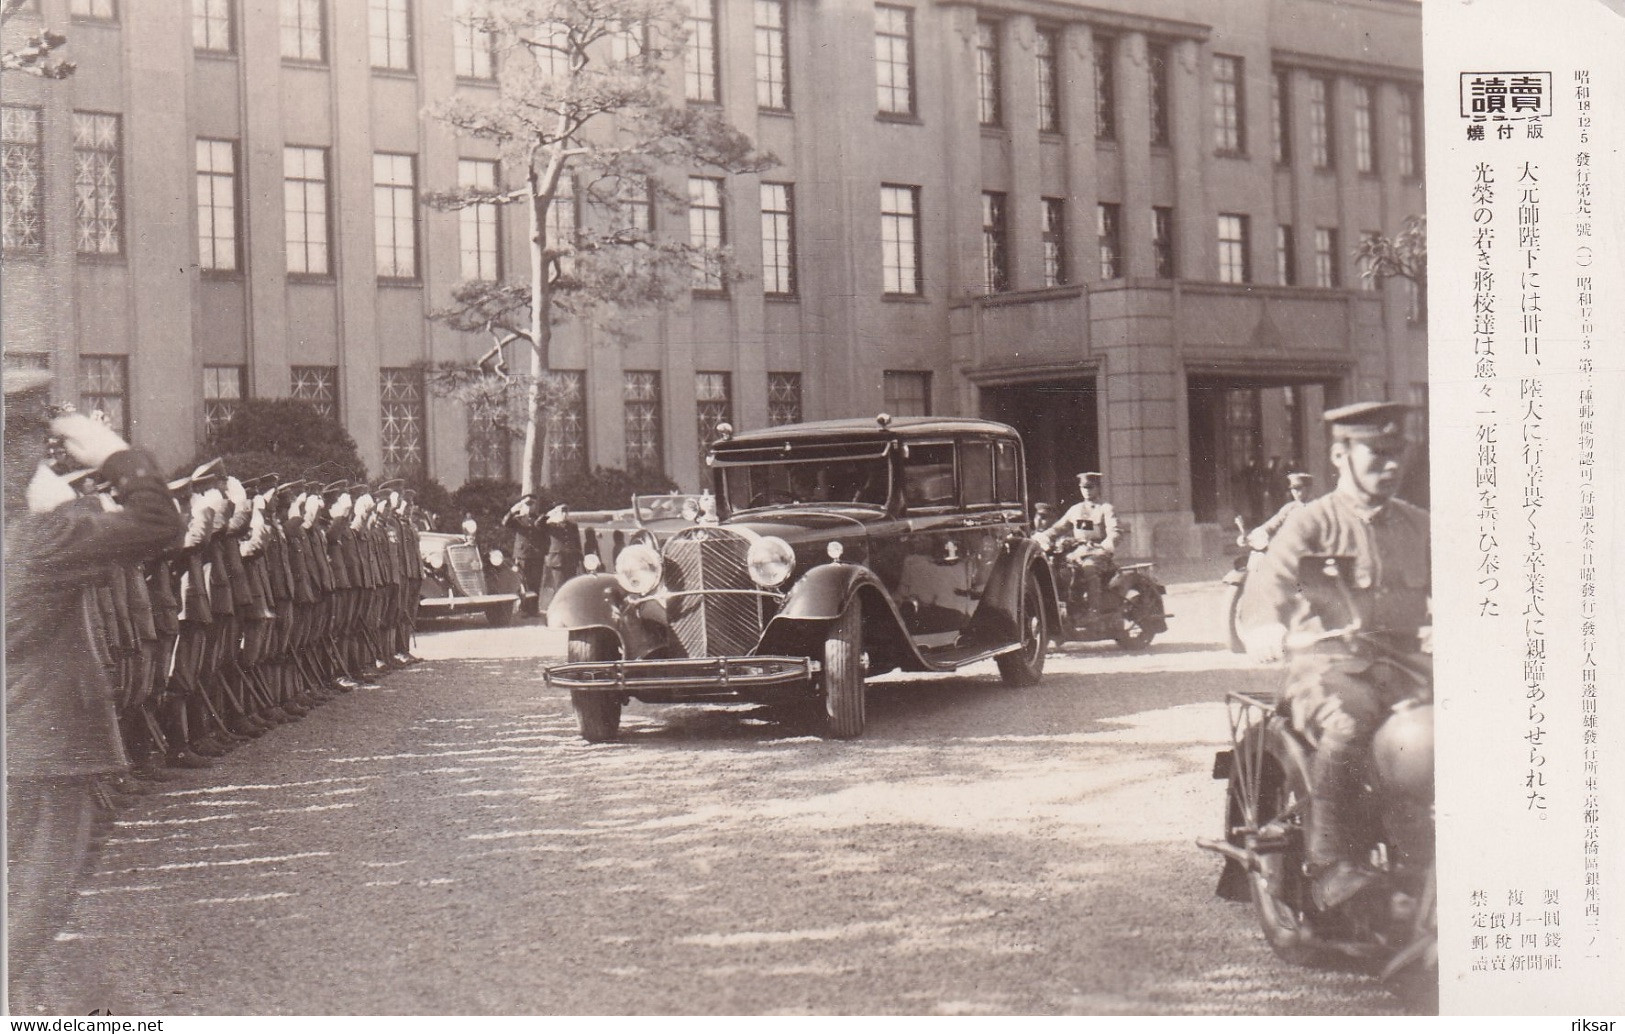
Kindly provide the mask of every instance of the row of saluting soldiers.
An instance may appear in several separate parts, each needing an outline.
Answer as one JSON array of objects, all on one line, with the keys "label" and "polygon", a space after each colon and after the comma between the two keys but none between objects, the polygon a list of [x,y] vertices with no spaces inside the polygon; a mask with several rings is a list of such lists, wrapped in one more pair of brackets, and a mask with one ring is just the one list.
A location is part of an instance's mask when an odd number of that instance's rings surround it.
[{"label": "row of saluting soldiers", "polygon": [[[118,723],[132,767],[112,788],[140,793],[146,781],[173,778],[172,768],[201,768],[240,744],[355,688],[376,688],[375,675],[419,661],[410,650],[423,571],[417,544],[421,515],[400,480],[385,481],[376,488],[340,480],[323,485],[269,475],[239,482],[216,459],[168,485],[187,528],[181,545],[141,564],[109,565],[106,580],[87,595],[93,648],[115,684]],[[104,489],[87,478],[81,492]]]}]

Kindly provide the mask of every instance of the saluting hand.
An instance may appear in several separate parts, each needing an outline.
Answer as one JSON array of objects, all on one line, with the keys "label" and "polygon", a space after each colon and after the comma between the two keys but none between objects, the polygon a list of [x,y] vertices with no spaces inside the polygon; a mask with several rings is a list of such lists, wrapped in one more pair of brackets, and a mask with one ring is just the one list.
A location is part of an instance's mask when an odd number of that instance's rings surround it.
[{"label": "saluting hand", "polygon": [[78,463],[98,469],[113,455],[129,448],[128,443],[109,426],[82,413],[69,413],[53,418],[50,423],[51,432],[61,439],[66,450]]}]

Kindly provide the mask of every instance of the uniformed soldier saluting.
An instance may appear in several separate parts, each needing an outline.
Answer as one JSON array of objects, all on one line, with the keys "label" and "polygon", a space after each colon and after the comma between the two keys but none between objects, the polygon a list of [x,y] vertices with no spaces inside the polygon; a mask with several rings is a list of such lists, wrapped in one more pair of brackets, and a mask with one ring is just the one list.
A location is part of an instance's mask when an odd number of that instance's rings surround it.
[{"label": "uniformed soldier saluting", "polygon": [[1366,631],[1383,636],[1397,650],[1418,651],[1420,629],[1429,622],[1430,546],[1428,512],[1396,498],[1410,448],[1403,428],[1408,406],[1368,401],[1325,412],[1330,434],[1330,459],[1338,478],[1335,489],[1288,515],[1257,571],[1249,576],[1242,602],[1242,637],[1253,660],[1270,664],[1291,653],[1285,695],[1294,725],[1317,744],[1311,771],[1313,786],[1306,830],[1306,851],[1317,904],[1325,910],[1347,901],[1377,879],[1351,852],[1349,814],[1371,738],[1391,707],[1410,691],[1408,686],[1389,685],[1382,676],[1388,669],[1356,653],[1342,639],[1313,640],[1347,618],[1328,614],[1298,589],[1299,560],[1312,554],[1353,556],[1356,600]]}]

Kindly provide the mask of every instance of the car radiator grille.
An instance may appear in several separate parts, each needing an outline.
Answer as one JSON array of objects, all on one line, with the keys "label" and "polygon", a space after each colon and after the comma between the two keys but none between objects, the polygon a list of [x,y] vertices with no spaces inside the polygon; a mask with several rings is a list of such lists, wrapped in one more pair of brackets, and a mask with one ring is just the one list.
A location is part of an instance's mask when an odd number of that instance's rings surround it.
[{"label": "car radiator grille", "polygon": [[478,548],[474,545],[464,543],[448,545],[445,551],[447,566],[451,572],[454,585],[461,595],[470,596],[486,595],[485,573]]},{"label": "car radiator grille", "polygon": [[[668,621],[688,657],[744,655],[756,646],[762,631],[761,597],[752,593],[677,596],[668,603]],[[696,534],[684,534],[669,541],[665,550],[667,587],[675,593],[722,589],[755,590],[746,566],[748,542],[740,536],[712,529]]]}]

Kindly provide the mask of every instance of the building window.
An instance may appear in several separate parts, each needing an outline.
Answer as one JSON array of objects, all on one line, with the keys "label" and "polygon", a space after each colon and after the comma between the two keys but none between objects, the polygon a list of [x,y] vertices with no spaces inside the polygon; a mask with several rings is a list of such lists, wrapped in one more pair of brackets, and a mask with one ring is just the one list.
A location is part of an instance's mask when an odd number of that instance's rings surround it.
[{"label": "building window", "polygon": [[660,373],[656,371],[626,371],[623,375],[623,386],[626,468],[630,471],[649,473],[664,473],[661,393],[660,388]]},{"label": "building window", "polygon": [[763,182],[760,187],[762,240],[763,288],[766,294],[776,296],[794,296],[797,290],[795,253],[793,185]]},{"label": "building window", "polygon": [[1289,224],[1279,224],[1277,228],[1276,241],[1276,264],[1277,282],[1284,286],[1296,285],[1296,265],[1295,242],[1293,227]]},{"label": "building window", "polygon": [[693,287],[695,291],[722,292],[726,288],[720,251],[726,241],[721,179],[706,177],[689,177],[689,230],[690,244],[699,251],[693,258]]},{"label": "building window", "polygon": [[719,99],[718,88],[718,54],[716,44],[716,15],[715,0],[687,0],[688,9],[685,21],[687,36],[684,57],[685,98],[691,101],[715,102]]},{"label": "building window", "polygon": [[489,479],[506,481],[511,479],[511,452],[508,433],[497,421],[494,413],[483,407],[469,407],[467,414],[467,428],[466,449],[468,464],[468,479]]},{"label": "building window", "polygon": [[696,414],[701,476],[702,482],[710,481],[706,472],[705,457],[708,447],[718,438],[717,425],[726,422],[731,424],[733,420],[731,405],[731,374],[724,372],[697,372],[696,377]]},{"label": "building window", "polygon": [[1041,234],[1044,267],[1043,278],[1045,287],[1054,287],[1069,283],[1069,272],[1066,259],[1066,208],[1064,199],[1054,198],[1042,198],[1042,227]]},{"label": "building window", "polygon": [[495,79],[494,42],[492,35],[488,30],[473,22],[467,11],[459,10],[453,16],[454,66],[456,77],[487,81]]},{"label": "building window", "polygon": [[641,60],[649,49],[648,22],[632,19],[622,19],[610,35],[612,61],[619,64]]},{"label": "building window", "polygon": [[1169,207],[1153,206],[1152,211],[1152,249],[1154,276],[1160,279],[1173,279],[1175,275],[1173,209]]},{"label": "building window", "polygon": [[[487,202],[470,205],[459,210],[460,269],[463,280],[497,281],[501,279],[499,232],[499,206]],[[494,191],[497,185],[497,162],[493,160],[459,159],[459,186]],[[559,207],[556,199],[553,207]]]},{"label": "building window", "polygon": [[546,374],[547,383],[546,390],[553,402],[546,420],[546,458],[553,479],[584,476],[588,469],[585,370],[553,370]]},{"label": "building window", "polygon": [[931,416],[931,372],[888,370],[883,372],[883,410],[893,416]]},{"label": "building window", "polygon": [[1115,203],[1098,203],[1097,208],[1097,233],[1099,256],[1099,275],[1102,280],[1116,279],[1122,275],[1119,205]]},{"label": "building window", "polygon": [[373,68],[408,71],[412,69],[411,48],[411,21],[410,0],[369,0],[369,28],[371,64]]},{"label": "building window", "polygon": [[1215,54],[1213,71],[1215,131],[1216,150],[1221,154],[1240,155],[1246,152],[1243,58]]},{"label": "building window", "polygon": [[1340,286],[1341,274],[1338,250],[1338,234],[1335,228],[1317,227],[1315,231],[1315,264],[1316,286],[1322,288],[1335,288]]},{"label": "building window", "polygon": [[233,31],[232,0],[192,0],[192,15],[194,48],[200,51],[219,53],[231,53],[234,49]]},{"label": "building window", "polygon": [[1331,84],[1329,78],[1312,76],[1307,79],[1309,90],[1309,142],[1312,164],[1317,168],[1330,168],[1335,163],[1333,114],[1331,107]]},{"label": "building window", "polygon": [[1096,117],[1095,135],[1097,140],[1116,140],[1115,62],[1114,58],[1115,38],[1096,34],[1092,38],[1095,113]]},{"label": "building window", "polygon": [[920,187],[881,184],[881,233],[884,295],[923,296],[922,250],[919,232]]},{"label": "building window", "polygon": [[1004,193],[982,192],[982,235],[984,266],[984,293],[1000,292],[1009,290],[1008,226]]},{"label": "building window", "polygon": [[997,126],[1002,124],[1001,79],[1001,57],[999,41],[999,23],[978,20],[976,52],[977,59],[976,70],[979,121],[982,126]]},{"label": "building window", "polygon": [[649,183],[646,179],[631,177],[621,177],[618,182],[611,218],[620,228],[634,230],[646,235],[654,229],[654,205]]},{"label": "building window", "polygon": [[1368,83],[1357,83],[1353,85],[1354,99],[1354,140],[1356,171],[1363,173],[1375,172],[1377,162],[1375,132],[1375,89]]},{"label": "building window", "polygon": [[130,435],[128,397],[128,358],[121,355],[81,355],[80,360],[80,382],[81,386],[79,407],[82,412],[106,421],[114,429],[127,439]]},{"label": "building window", "polygon": [[1168,44],[1150,41],[1147,45],[1150,138],[1153,145],[1168,145],[1170,136],[1170,117],[1168,75],[1169,59]]},{"label": "building window", "polygon": [[245,394],[245,367],[238,365],[205,365],[203,369],[203,388],[205,435],[211,438],[219,433],[231,420]]},{"label": "building window", "polygon": [[281,55],[284,59],[317,63],[325,62],[325,37],[324,0],[281,0]]},{"label": "building window", "polygon": [[1417,95],[1409,89],[1400,89],[1398,96],[1398,108],[1396,138],[1399,176],[1406,178],[1415,178],[1418,169],[1417,156],[1422,150],[1418,130]]},{"label": "building window", "polygon": [[552,202],[548,205],[546,224],[548,250],[555,253],[552,261],[555,278],[570,275],[574,267],[574,256],[578,242],[577,229],[578,225],[577,198],[574,178],[567,175],[559,177]]},{"label": "building window", "polygon": [[72,0],[70,7],[71,15],[75,18],[98,20],[116,20],[118,15],[116,0]]},{"label": "building window", "polygon": [[376,273],[382,279],[415,279],[417,275],[416,254],[416,195],[414,157],[409,155],[374,153],[374,200]]},{"label": "building window", "polygon": [[1219,214],[1217,223],[1218,263],[1219,280],[1226,283],[1252,283],[1250,261],[1249,216],[1236,214]]},{"label": "building window", "polygon": [[337,366],[298,366],[290,367],[290,397],[310,404],[317,414],[327,419],[338,420]]},{"label": "building window", "polygon": [[381,368],[380,373],[380,409],[383,470],[385,476],[411,478],[423,472],[426,452],[425,408],[422,373],[418,368]]},{"label": "building window", "polygon": [[43,215],[42,210],[43,166],[41,142],[41,114],[39,108],[7,106],[0,107],[0,187],[4,251],[39,251],[43,249]]},{"label": "building window", "polygon": [[123,242],[121,140],[120,115],[75,111],[73,116],[76,234],[76,248],[80,254],[121,255]]},{"label": "building window", "polygon": [[760,109],[786,112],[790,107],[786,13],[786,0],[755,0],[755,45],[757,102]]},{"label": "building window", "polygon": [[799,423],[803,420],[802,389],[802,375],[797,372],[769,372],[768,377],[768,426],[778,426]]},{"label": "building window", "polygon": [[330,274],[330,256],[328,210],[327,150],[323,148],[289,146],[284,149],[285,240],[288,272],[292,274],[326,276]]},{"label": "building window", "polygon": [[1040,28],[1036,32],[1035,57],[1037,84],[1037,103],[1038,127],[1040,132],[1057,133],[1061,132],[1060,113],[1060,86],[1058,62],[1059,34],[1054,29]]},{"label": "building window", "polygon": [[235,167],[236,143],[228,140],[197,139],[196,144],[196,162],[199,266],[202,270],[233,271],[239,269]]},{"label": "building window", "polygon": [[877,74],[878,110],[881,114],[898,115],[913,115],[915,110],[913,67],[913,13],[911,9],[886,5],[877,5],[875,50]]},{"label": "building window", "polygon": [[1290,74],[1286,69],[1277,68],[1272,71],[1272,129],[1274,161],[1278,164],[1288,164],[1291,157],[1291,107]]}]

